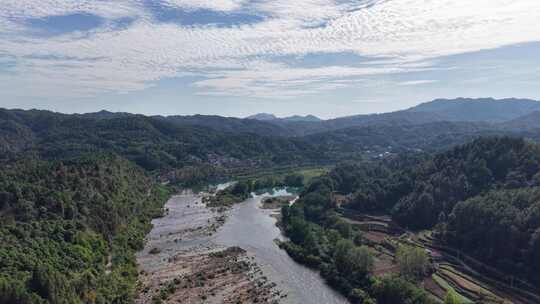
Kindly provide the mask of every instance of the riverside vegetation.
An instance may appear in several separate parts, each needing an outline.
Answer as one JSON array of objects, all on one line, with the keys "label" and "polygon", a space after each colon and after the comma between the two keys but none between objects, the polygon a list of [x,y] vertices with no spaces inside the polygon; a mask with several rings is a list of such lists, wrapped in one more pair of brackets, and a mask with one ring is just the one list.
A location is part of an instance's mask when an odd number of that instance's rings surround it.
[{"label": "riverside vegetation", "polygon": [[112,155],[99,155],[70,161],[49,161],[26,159],[10,164],[4,164],[0,173],[1,221],[0,228],[0,303],[128,303],[133,299],[137,272],[134,253],[142,248],[144,236],[150,230],[150,220],[161,214],[161,208],[168,196],[167,190],[157,185],[139,168],[127,161]]},{"label": "riverside vegetation", "polygon": [[[486,291],[476,298],[475,302],[497,303],[507,296],[514,300],[512,292],[521,293],[515,296],[526,303],[533,303],[537,297],[523,298],[528,291],[537,292],[539,284],[540,200],[540,145],[520,139],[504,138],[487,138],[478,140],[437,155],[418,158],[399,157],[375,163],[359,164],[350,163],[339,166],[328,174],[311,183],[294,206],[283,208],[283,222],[290,241],[282,245],[296,260],[319,269],[328,282],[340,290],[355,303],[434,303],[437,298],[420,288],[420,282],[434,274],[438,279],[437,269],[431,269],[425,249],[451,247],[487,263],[475,265],[479,272],[487,276],[491,265],[497,269],[494,276],[502,280],[512,277],[511,287],[521,286],[519,290],[506,289],[509,294],[488,295]],[[348,211],[375,214],[389,214],[396,223],[412,231],[402,230],[403,235],[393,238],[389,235],[379,243],[367,237],[374,230],[362,228],[362,224],[344,216]],[[391,255],[398,270],[390,268],[381,275],[373,274],[374,256]],[[347,194],[346,203],[338,204],[336,198],[340,193]],[[436,264],[444,274],[449,266],[445,262]],[[426,228],[431,240],[425,240]],[[452,293],[446,297],[451,301],[455,297]]]}]

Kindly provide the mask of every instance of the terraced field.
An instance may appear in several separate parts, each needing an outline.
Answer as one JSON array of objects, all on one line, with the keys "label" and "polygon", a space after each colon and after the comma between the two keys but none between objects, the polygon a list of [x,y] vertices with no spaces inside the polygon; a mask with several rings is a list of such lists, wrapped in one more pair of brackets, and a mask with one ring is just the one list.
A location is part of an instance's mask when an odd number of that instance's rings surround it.
[{"label": "terraced field", "polygon": [[[471,303],[475,303],[473,301],[462,295],[449,283],[444,279],[437,274],[432,274],[432,279],[435,283],[435,286],[427,286],[426,291],[427,290],[433,294],[438,298],[441,299],[445,296],[447,292],[451,291],[455,293],[458,297],[461,303],[467,304]],[[442,290],[442,292],[439,291]]]},{"label": "terraced field", "polygon": [[457,250],[439,245],[437,241],[433,236],[431,231],[412,232],[399,228],[388,216],[360,214],[348,210],[340,209],[341,217],[356,230],[362,232],[363,239],[375,254],[375,260],[374,275],[380,276],[399,273],[399,269],[394,259],[394,253],[399,244],[412,245],[424,249],[429,256],[432,270],[430,274],[421,284],[435,298],[442,302],[448,292],[455,292],[463,303],[504,303],[527,304],[540,303],[540,297],[533,287],[523,282],[519,282],[525,288],[517,288],[513,286],[496,270],[486,273],[481,270],[491,268]]}]

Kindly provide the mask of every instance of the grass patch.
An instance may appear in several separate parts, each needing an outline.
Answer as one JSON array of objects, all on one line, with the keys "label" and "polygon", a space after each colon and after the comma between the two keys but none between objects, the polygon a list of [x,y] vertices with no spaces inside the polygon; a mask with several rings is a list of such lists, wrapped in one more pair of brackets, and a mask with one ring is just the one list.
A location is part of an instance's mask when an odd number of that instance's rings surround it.
[{"label": "grass patch", "polygon": [[435,282],[442,288],[448,292],[448,291],[452,291],[456,294],[459,299],[460,303],[469,304],[473,304],[474,302],[462,295],[453,288],[448,282],[438,275],[433,273],[432,277]]},{"label": "grass patch", "polygon": [[320,167],[316,168],[307,168],[296,171],[296,173],[297,173],[303,176],[306,184],[309,184],[310,181],[315,178],[325,174],[329,172],[331,168],[332,167]]},{"label": "grass patch", "polygon": [[461,274],[454,269],[448,266],[442,266],[440,271],[446,276],[448,277],[461,287],[469,291],[479,294],[492,297],[497,297],[493,293],[474,282],[474,280]]},{"label": "grass patch", "polygon": [[326,166],[304,167],[298,167],[288,166],[286,167],[277,167],[271,168],[267,170],[260,170],[255,173],[241,174],[237,174],[236,177],[239,180],[246,180],[255,179],[273,176],[282,178],[289,174],[293,173],[297,173],[303,176],[306,183],[310,181],[314,178],[320,176],[329,172],[334,166]]}]

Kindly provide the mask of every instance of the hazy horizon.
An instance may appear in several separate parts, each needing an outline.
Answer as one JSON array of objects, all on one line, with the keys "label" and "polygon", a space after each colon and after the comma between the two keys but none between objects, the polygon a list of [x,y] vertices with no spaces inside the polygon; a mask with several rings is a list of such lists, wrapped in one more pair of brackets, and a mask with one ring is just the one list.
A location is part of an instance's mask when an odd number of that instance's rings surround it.
[{"label": "hazy horizon", "polygon": [[436,98],[432,100],[423,101],[412,104],[414,105],[382,112],[349,113],[349,114],[337,116],[321,116],[308,112],[284,114],[279,114],[272,112],[253,112],[242,116],[228,115],[224,115],[220,112],[212,113],[172,113],[168,114],[162,113],[153,113],[135,112],[127,110],[122,110],[118,111],[107,109],[98,109],[81,112],[73,111],[66,111],[43,108],[27,107],[29,108],[14,107],[10,108],[4,107],[8,110],[39,110],[48,111],[65,114],[86,114],[97,113],[103,111],[114,113],[124,113],[148,116],[193,116],[197,115],[208,116],[218,116],[232,118],[238,118],[242,119],[259,114],[271,114],[278,118],[286,118],[294,116],[314,116],[323,120],[327,120],[358,115],[363,115],[382,114],[403,111],[425,103],[431,102],[440,99],[444,100],[469,99],[491,99],[498,101],[508,99],[517,99],[521,100],[525,99],[540,102],[540,100],[530,98],[510,97],[503,98],[483,97],[458,97],[454,98]]}]

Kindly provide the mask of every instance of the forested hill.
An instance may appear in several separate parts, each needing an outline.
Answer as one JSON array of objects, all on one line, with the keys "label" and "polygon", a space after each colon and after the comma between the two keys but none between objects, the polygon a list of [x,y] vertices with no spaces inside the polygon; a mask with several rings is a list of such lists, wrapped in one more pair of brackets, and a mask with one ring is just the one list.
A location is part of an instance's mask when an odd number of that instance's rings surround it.
[{"label": "forested hill", "polygon": [[168,196],[165,190],[157,186],[140,168],[117,156],[104,154],[67,161],[47,161],[25,158],[13,163],[2,164],[0,170],[0,271],[0,303],[129,303],[133,296],[137,273],[134,252],[142,248],[144,236],[150,230],[150,220],[160,214],[163,205]]},{"label": "forested hill", "polygon": [[[481,123],[432,122],[431,123],[408,125],[394,124],[358,127],[353,127],[308,135],[303,137],[307,142],[315,143],[321,151],[335,151],[345,155],[367,150],[374,151],[400,153],[415,150],[420,150],[433,152],[445,150],[458,144],[462,144],[482,136],[509,134],[516,134],[525,135],[525,132],[515,132],[508,130],[495,130],[489,125]],[[535,136],[536,132],[532,132],[528,135]]]},{"label": "forested hill", "polygon": [[[294,116],[283,118],[278,118],[271,114],[259,114],[250,116],[246,118],[223,117],[214,115],[170,116],[151,116],[153,118],[179,126],[187,126],[208,128],[214,131],[230,133],[252,133],[261,136],[298,137],[306,135],[351,128],[374,126],[410,126],[441,122],[478,123],[489,124],[491,128],[518,131],[525,129],[539,129],[540,127],[533,119],[527,119],[520,124],[505,124],[514,120],[519,121],[531,114],[540,111],[540,101],[524,99],[503,99],[481,98],[477,99],[463,98],[456,99],[439,99],[421,104],[412,108],[388,113],[361,115],[355,115],[325,120],[319,119],[311,115],[303,116]],[[102,120],[138,116],[134,114],[102,111],[94,113],[75,114],[76,117]],[[22,116],[24,111],[9,111]],[[44,115],[43,111],[31,111],[35,114]],[[46,116],[53,116],[57,113],[50,113]]]},{"label": "forested hill", "polygon": [[395,216],[399,221],[412,227],[427,228],[434,226],[440,217],[451,214],[456,203],[492,191],[540,186],[540,146],[520,139],[500,138],[488,138],[475,141],[439,155],[417,167],[411,177],[413,181],[412,191],[400,199],[394,209]]},{"label": "forested hill", "polygon": [[264,121],[252,119],[244,119],[228,117],[224,117],[211,115],[195,115],[191,116],[156,116],[156,118],[181,126],[200,126],[209,128],[218,131],[232,133],[250,133],[265,136],[281,136],[288,137],[296,134],[291,129]]},{"label": "forested hill", "polygon": [[506,122],[501,124],[503,128],[511,130],[536,130],[540,129],[540,111],[536,111]]},{"label": "forested hill", "polygon": [[[190,116],[150,117],[125,113],[102,112],[80,115],[69,115],[46,111],[0,110],[0,158],[4,159],[31,152],[48,159],[75,157],[81,153],[101,151],[113,152],[135,162],[147,170],[158,172],[170,172],[179,168],[209,165],[219,168],[253,168],[269,166],[330,163],[342,160],[361,157],[367,154],[376,155],[380,153],[416,150],[439,151],[471,140],[480,136],[497,135],[523,136],[535,139],[540,139],[540,128],[534,123],[535,112],[529,114],[522,120],[512,120],[503,124],[493,124],[482,122],[458,122],[440,121],[439,115],[423,112],[399,112],[377,115],[352,117],[318,122],[290,122],[277,124],[247,119],[226,118],[217,116]],[[316,134],[291,136],[298,132],[303,133],[306,126]],[[522,126],[528,122],[529,127]]]},{"label": "forested hill", "polygon": [[454,100],[444,99],[439,99],[422,104],[405,111],[419,113],[430,113],[438,116],[443,120],[449,121],[474,122],[483,122],[500,123],[509,121],[527,115],[536,111],[540,111],[540,102],[528,99],[518,99],[514,98],[497,100],[492,98],[479,98],[477,99],[465,98],[452,99]]},{"label": "forested hill", "polygon": [[305,217],[323,223],[329,211],[336,207],[332,202],[332,193],[348,194],[350,199],[340,207],[359,212],[391,214],[392,218],[402,226],[414,229],[433,229],[439,241],[460,249],[505,272],[531,281],[540,286],[540,199],[540,145],[525,140],[505,137],[491,137],[479,139],[433,156],[399,156],[372,163],[349,163],[341,165],[311,185],[303,197]]},{"label": "forested hill", "polygon": [[[421,104],[409,109],[386,113],[350,116],[318,121],[292,121],[280,119],[267,119],[263,121],[289,130],[290,135],[299,136],[339,130],[347,128],[354,128],[372,126],[410,126],[441,122],[478,123],[488,124],[492,129],[500,129],[504,123],[523,117],[540,110],[540,101],[525,99],[503,99],[481,98],[477,99],[465,98],[439,99]],[[522,131],[523,123],[515,128],[511,125],[506,127],[515,131]],[[527,129],[538,128],[538,124],[531,120],[531,125],[527,124]]]},{"label": "forested hill", "polygon": [[165,171],[190,165],[210,164],[220,167],[250,167],[291,163],[316,162],[324,159],[305,141],[274,136],[270,137],[262,137],[253,133],[220,132],[206,127],[187,125],[180,126],[160,119],[138,115],[123,115],[106,119],[62,114],[44,111],[1,110],[0,115],[0,125],[4,126],[0,131],[0,150],[3,158],[31,152],[47,159],[58,159],[75,157],[83,153],[100,151],[113,152],[133,161],[149,171]]},{"label": "forested hill", "polygon": [[537,274],[540,270],[540,145],[519,139],[501,138],[491,138],[479,140],[454,149],[420,165],[410,176],[412,182],[410,192],[400,198],[392,210],[393,217],[404,225],[419,228],[439,226],[441,237],[451,244],[487,261],[509,273],[527,277],[540,287],[540,278]]}]

